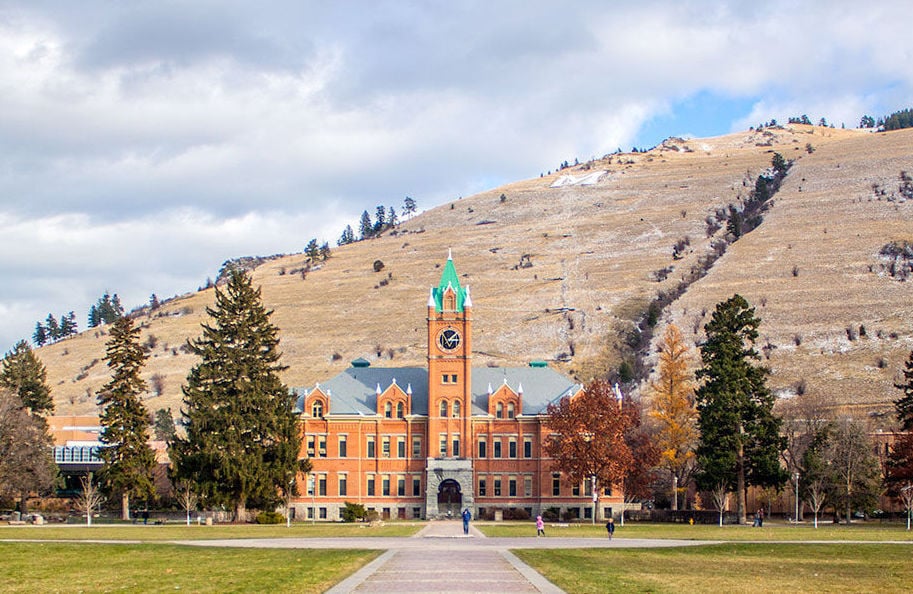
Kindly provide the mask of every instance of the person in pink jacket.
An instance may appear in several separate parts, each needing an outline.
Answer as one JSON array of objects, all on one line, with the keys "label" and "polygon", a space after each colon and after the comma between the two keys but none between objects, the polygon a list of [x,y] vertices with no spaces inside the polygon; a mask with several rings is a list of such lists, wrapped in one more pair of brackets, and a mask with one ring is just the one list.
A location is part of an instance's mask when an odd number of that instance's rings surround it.
[{"label": "person in pink jacket", "polygon": [[536,518],[536,522],[537,536],[544,536],[544,522],[542,516],[539,514]]}]

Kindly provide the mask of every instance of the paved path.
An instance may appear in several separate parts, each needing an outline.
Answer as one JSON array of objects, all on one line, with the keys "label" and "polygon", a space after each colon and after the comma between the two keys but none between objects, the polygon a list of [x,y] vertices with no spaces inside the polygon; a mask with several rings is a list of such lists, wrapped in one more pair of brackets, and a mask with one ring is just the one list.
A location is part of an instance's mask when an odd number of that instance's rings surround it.
[{"label": "paved path", "polygon": [[511,553],[509,549],[598,548],[648,548],[690,546],[714,544],[710,541],[634,539],[609,539],[564,537],[535,538],[523,537],[486,537],[471,524],[469,536],[462,533],[462,522],[458,521],[432,521],[413,537],[281,538],[273,539],[224,539],[180,541],[180,545],[279,548],[348,549],[356,548],[386,550],[382,555],[327,592],[334,594],[391,592],[400,593],[451,593],[518,592],[559,594],[561,590]]}]

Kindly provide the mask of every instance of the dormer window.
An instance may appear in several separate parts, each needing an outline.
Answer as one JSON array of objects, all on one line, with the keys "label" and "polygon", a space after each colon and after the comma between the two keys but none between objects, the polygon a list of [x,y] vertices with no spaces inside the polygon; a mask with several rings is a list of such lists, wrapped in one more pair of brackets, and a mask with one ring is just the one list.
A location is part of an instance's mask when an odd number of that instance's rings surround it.
[{"label": "dormer window", "polygon": [[400,402],[398,402],[396,408],[396,417],[399,418],[403,418],[404,416],[404,403]]},{"label": "dormer window", "polygon": [[456,418],[460,416],[461,407],[459,401],[455,401],[453,404],[452,409],[452,415],[455,419]]},{"label": "dormer window", "polygon": [[387,418],[392,418],[392,403],[388,401],[388,402],[385,403],[384,410],[384,416]]},{"label": "dormer window", "polygon": [[452,289],[448,289],[443,296],[443,310],[448,311],[456,311],[456,295]]},{"label": "dormer window", "polygon": [[312,405],[311,416],[315,418],[323,418],[323,403],[317,399]]},{"label": "dormer window", "polygon": [[447,417],[448,405],[446,400],[442,400],[440,403],[440,417],[445,418]]},{"label": "dormer window", "polygon": [[515,417],[515,407],[514,403],[508,403],[507,410],[507,418],[512,419]]},{"label": "dormer window", "polygon": [[503,418],[504,410],[503,403],[499,402],[498,402],[496,406],[496,418],[500,419]]}]

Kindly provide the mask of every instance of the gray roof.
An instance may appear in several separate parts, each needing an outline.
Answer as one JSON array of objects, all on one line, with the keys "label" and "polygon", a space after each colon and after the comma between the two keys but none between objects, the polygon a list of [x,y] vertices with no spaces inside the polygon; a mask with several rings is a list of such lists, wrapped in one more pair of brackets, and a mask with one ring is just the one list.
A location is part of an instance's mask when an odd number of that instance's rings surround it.
[{"label": "gray roof", "polygon": [[[428,415],[428,369],[415,367],[391,368],[368,367],[364,368],[349,368],[328,381],[309,388],[300,387],[292,389],[297,395],[297,411],[303,411],[305,394],[318,387],[330,397],[329,415],[359,415],[372,416],[377,414],[376,399],[378,384],[383,392],[395,382],[404,391],[411,387],[412,393],[412,414]],[[522,410],[524,415],[544,414],[548,405],[564,396],[577,391],[581,386],[557,372],[547,367],[526,367],[504,368],[479,367],[472,370],[472,416],[483,416],[488,414],[488,396],[489,386],[494,393],[505,383],[515,392],[522,388]]]}]

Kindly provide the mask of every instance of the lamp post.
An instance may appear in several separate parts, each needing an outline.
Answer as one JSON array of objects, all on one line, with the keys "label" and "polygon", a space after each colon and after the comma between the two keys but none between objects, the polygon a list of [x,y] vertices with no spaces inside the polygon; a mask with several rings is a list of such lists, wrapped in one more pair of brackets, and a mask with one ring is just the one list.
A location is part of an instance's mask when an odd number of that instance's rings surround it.
[{"label": "lamp post", "polygon": [[596,525],[595,524],[596,516],[598,508],[598,492],[596,486],[596,476],[594,473],[591,477],[592,499],[593,510],[592,517],[592,524]]},{"label": "lamp post", "polygon": [[910,505],[911,501],[911,497],[913,497],[913,485],[908,485],[901,488],[901,490],[907,509],[907,531],[911,531],[911,511],[913,511],[913,506]]},{"label": "lamp post", "polygon": [[[596,516],[598,495],[596,489],[596,473],[590,473],[592,496],[592,506],[591,523],[595,525],[595,520]],[[596,435],[590,431],[586,431],[581,434],[583,439],[587,444],[587,448],[589,451],[589,446]],[[591,452],[587,453],[591,455]]]},{"label": "lamp post", "polygon": [[794,523],[798,525],[799,517],[799,484],[800,474],[798,471],[794,473],[795,485],[795,510]]}]

